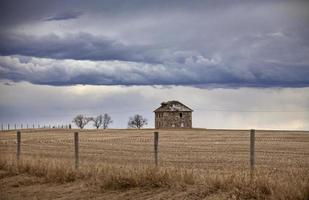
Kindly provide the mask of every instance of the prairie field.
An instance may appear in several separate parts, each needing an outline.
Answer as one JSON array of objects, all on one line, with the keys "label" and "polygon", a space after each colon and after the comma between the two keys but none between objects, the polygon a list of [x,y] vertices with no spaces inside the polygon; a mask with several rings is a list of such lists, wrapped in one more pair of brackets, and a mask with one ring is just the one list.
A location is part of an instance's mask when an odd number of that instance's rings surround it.
[{"label": "prairie field", "polygon": [[[39,199],[54,199],[56,194],[64,199],[93,199],[97,198],[108,199],[309,199],[309,132],[301,131],[275,131],[257,130],[255,146],[255,171],[250,173],[250,130],[217,130],[199,129],[177,130],[159,130],[159,166],[155,168],[154,155],[154,129],[131,130],[123,129],[89,130],[49,129],[24,129],[21,135],[21,153],[19,162],[16,161],[16,131],[6,131],[0,132],[0,188],[0,199],[31,199],[35,197]],[[79,131],[79,143],[80,165],[78,169],[74,168],[74,131]]]}]

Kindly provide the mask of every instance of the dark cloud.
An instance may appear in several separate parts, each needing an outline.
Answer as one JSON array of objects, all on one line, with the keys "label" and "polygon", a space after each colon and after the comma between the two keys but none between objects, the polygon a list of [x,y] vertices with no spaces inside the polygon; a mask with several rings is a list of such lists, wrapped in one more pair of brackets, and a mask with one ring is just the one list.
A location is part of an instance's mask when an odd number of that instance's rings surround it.
[{"label": "dark cloud", "polygon": [[91,60],[116,60],[139,61],[143,61],[143,49],[138,46],[133,46],[129,47],[115,40],[110,39],[103,36],[96,36],[86,33],[80,33],[76,34],[70,34],[63,36],[52,34],[40,37],[25,35],[0,35],[0,55],[23,55],[28,56],[49,58],[62,59]]},{"label": "dark cloud", "polygon": [[0,0],[0,25],[10,26],[14,26],[17,24],[27,23],[30,21],[41,19],[47,16],[53,16],[57,13],[66,13],[73,8],[76,10],[83,10],[86,12],[91,12],[104,14],[104,16],[110,16],[121,15],[128,16],[128,15],[146,12],[155,12],[164,10],[179,9],[177,10],[188,9],[201,9],[205,10],[211,9],[214,7],[220,7],[236,3],[239,0],[232,0],[227,2],[222,0],[212,1],[208,1],[194,0],[189,2],[185,0],[173,0],[169,1],[161,0],[154,1],[134,0],[129,1],[117,0],[110,1],[108,0],[93,0],[89,1],[79,0],[56,0],[52,1],[44,0],[29,0],[20,2],[19,0]]},{"label": "dark cloud", "polygon": [[247,69],[239,69],[235,70],[223,65],[218,61],[210,61],[204,58],[204,63],[200,64],[203,61],[187,62],[182,65],[175,63],[170,65],[162,64],[152,64],[135,62],[117,61],[94,61],[64,60],[44,59],[19,56],[2,56],[0,59],[0,78],[12,80],[16,82],[23,81],[27,81],[35,84],[52,85],[72,85],[79,84],[102,85],[187,85],[197,87],[295,87],[300,87],[309,86],[309,70],[308,65],[296,65],[292,66],[279,63],[263,63],[262,66],[256,66],[253,62]]},{"label": "dark cloud", "polygon": [[51,16],[49,16],[43,19],[45,21],[53,21],[62,20],[75,19],[79,17],[83,14],[81,11],[69,11],[62,13],[58,13]]},{"label": "dark cloud", "polygon": [[[206,85],[230,87],[246,86],[259,87],[297,87],[308,86],[309,64],[309,28],[306,24],[309,15],[307,10],[309,3],[305,1],[283,1],[279,3],[275,1],[218,1],[162,1],[158,2],[134,0],[129,2],[125,1],[94,1],[90,3],[85,1],[61,1],[45,2],[30,0],[27,5],[19,4],[15,6],[6,1],[0,2],[5,8],[1,15],[0,24],[2,28],[0,32],[0,78],[18,81],[27,81],[38,84],[57,85],[87,84],[120,85],[193,85],[199,87]],[[76,20],[62,20],[72,18]]]},{"label": "dark cloud", "polygon": [[12,83],[9,82],[5,82],[4,85],[8,86],[12,86]]}]

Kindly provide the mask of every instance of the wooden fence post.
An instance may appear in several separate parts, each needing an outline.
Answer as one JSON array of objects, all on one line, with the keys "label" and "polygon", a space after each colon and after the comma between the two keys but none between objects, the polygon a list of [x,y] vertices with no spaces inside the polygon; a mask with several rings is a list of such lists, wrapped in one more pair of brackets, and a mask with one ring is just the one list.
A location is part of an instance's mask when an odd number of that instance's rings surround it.
[{"label": "wooden fence post", "polygon": [[17,160],[21,159],[20,158],[21,144],[21,132],[19,131],[17,131],[17,152],[16,157],[17,155]]},{"label": "wooden fence post", "polygon": [[250,131],[250,163],[251,177],[253,172],[253,171],[255,167],[255,131],[256,130],[252,129]]},{"label": "wooden fence post", "polygon": [[155,160],[155,165],[158,166],[158,147],[159,137],[159,133],[158,132],[154,132],[154,146]]},{"label": "wooden fence post", "polygon": [[78,169],[79,165],[79,139],[78,132],[75,132],[74,135],[75,152],[75,168]]}]

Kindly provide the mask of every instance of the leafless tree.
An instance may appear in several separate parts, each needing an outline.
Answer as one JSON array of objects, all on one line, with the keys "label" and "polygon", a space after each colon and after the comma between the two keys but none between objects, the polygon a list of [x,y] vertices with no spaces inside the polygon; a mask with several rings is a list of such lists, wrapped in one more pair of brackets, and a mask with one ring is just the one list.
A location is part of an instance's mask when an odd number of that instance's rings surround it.
[{"label": "leafless tree", "polygon": [[147,119],[142,116],[138,114],[134,115],[134,116],[129,118],[128,125],[129,128],[136,128],[140,129],[141,128],[145,125],[147,125]]},{"label": "leafless tree", "polygon": [[94,118],[92,118],[93,124],[93,126],[97,128],[98,130],[99,128],[99,127],[103,125],[103,117],[104,116],[100,115]]},{"label": "leafless tree", "polygon": [[108,128],[109,124],[113,123],[112,118],[111,120],[111,116],[106,113],[105,113],[103,117],[103,127],[104,129]]},{"label": "leafless tree", "polygon": [[75,125],[81,129],[83,129],[86,124],[90,121],[92,120],[92,118],[86,117],[80,114],[81,115],[78,115],[74,118],[72,122],[76,124]]}]

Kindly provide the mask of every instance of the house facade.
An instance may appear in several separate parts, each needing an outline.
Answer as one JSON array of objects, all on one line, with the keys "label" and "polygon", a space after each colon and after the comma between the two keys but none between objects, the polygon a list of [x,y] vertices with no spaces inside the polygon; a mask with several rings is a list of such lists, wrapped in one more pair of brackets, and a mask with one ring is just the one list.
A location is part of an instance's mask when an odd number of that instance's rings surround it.
[{"label": "house facade", "polygon": [[178,101],[169,101],[167,102],[162,102],[160,107],[155,110],[154,109],[155,117],[155,127],[156,129],[165,128],[192,128],[192,114],[193,110]]}]

